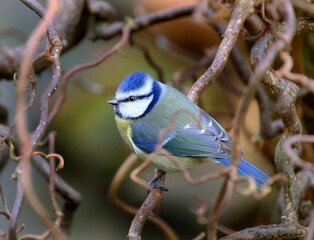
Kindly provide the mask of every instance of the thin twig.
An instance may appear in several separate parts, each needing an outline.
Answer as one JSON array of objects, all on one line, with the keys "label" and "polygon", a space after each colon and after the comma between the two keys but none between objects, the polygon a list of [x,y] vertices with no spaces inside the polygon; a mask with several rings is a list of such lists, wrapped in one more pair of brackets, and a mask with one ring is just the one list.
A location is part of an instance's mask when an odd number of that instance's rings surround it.
[{"label": "thin twig", "polygon": [[[68,233],[70,230],[71,225],[73,216],[76,210],[80,203],[82,198],[79,192],[78,192],[67,183],[59,176],[55,174],[55,181],[54,179],[55,189],[61,196],[65,201],[63,209],[63,213],[64,215],[63,219],[62,224],[63,229]],[[43,156],[39,155],[34,155],[32,158],[32,162],[34,166],[41,175],[48,181],[49,181],[50,175],[50,167],[46,160]]]},{"label": "thin twig", "polygon": [[182,86],[182,85],[187,79],[191,78],[196,75],[196,74],[200,69],[204,67],[208,67],[210,63],[214,59],[215,53],[216,55],[217,49],[215,48],[207,51],[206,55],[199,60],[194,66],[189,69],[188,70],[183,76],[173,82],[174,86],[178,86],[176,87]]},{"label": "thin twig", "polygon": [[119,42],[118,42],[111,48],[99,57],[99,58],[88,63],[78,65],[69,70],[63,77],[61,81],[61,88],[60,93],[52,110],[49,116],[49,121],[48,119],[49,124],[52,121],[59,111],[66,97],[66,91],[67,85],[71,77],[75,74],[81,71],[98,65],[101,63],[113,54],[117,52],[122,46],[126,44],[129,38],[131,29],[131,26],[127,25],[123,28],[123,34]]},{"label": "thin twig", "polygon": [[229,168],[229,174],[224,180],[223,186],[221,188],[217,198],[214,204],[213,210],[211,214],[208,218],[208,224],[207,229],[208,239],[213,239],[213,240],[217,239],[217,231],[218,219],[221,214],[225,211],[227,206],[228,206],[233,194],[234,184],[237,174],[237,168],[231,165]]},{"label": "thin twig", "polygon": [[55,169],[56,171],[64,167],[64,161],[63,157],[59,154],[55,153],[52,153],[46,154],[42,152],[36,152],[38,151],[34,152],[33,151],[32,155],[40,155],[44,157],[45,159],[54,158],[54,157],[58,158],[59,162],[59,163],[56,169]]},{"label": "thin twig", "polygon": [[[182,6],[175,8],[168,9],[154,12],[141,16],[137,17],[134,21],[135,28],[132,28],[132,31],[138,31],[149,26],[159,23],[186,16],[191,15],[198,6],[199,5],[192,5],[188,6]],[[107,24],[96,28],[96,33],[97,37],[105,40],[110,39],[117,35],[121,34],[123,27],[124,29],[125,23],[123,22],[116,22],[108,26]]]},{"label": "thin twig", "polygon": [[165,83],[165,81],[163,71],[159,64],[158,65],[156,61],[154,61],[147,47],[144,45],[134,40],[134,39],[131,35],[130,37],[130,41],[131,45],[140,50],[143,52],[145,57],[147,61],[151,66],[157,72],[159,81],[163,83]]},{"label": "thin twig", "polygon": [[0,214],[3,214],[9,221],[10,217],[10,213],[7,203],[4,193],[1,183],[0,186],[0,196],[3,204],[4,210],[5,211],[1,211]]},{"label": "thin twig", "polygon": [[[58,16],[55,20],[56,30],[63,44],[63,52],[72,48],[83,38],[87,28],[85,19],[86,15],[84,10],[86,1],[84,0],[60,0],[62,7],[59,12]],[[0,47],[0,79],[5,79],[12,80],[12,77],[18,70],[26,48],[27,48],[26,44],[19,46],[4,46]],[[45,13],[45,8],[41,6],[34,0],[21,0],[25,4],[31,9],[35,8],[35,13],[42,17]],[[38,73],[50,66],[50,61],[41,61],[40,64],[35,64],[35,72]],[[45,38],[40,44],[37,52],[43,52],[46,48],[47,39]]]},{"label": "thin twig", "polygon": [[308,2],[305,0],[291,0],[292,4],[296,7],[302,10],[311,16],[314,17],[314,10],[313,1],[312,3]]},{"label": "thin twig", "polygon": [[[263,78],[265,76],[266,70],[270,67],[279,51],[281,51],[287,44],[286,40],[281,39],[277,39],[267,50],[263,59],[259,62],[250,78],[248,87],[245,94],[242,98],[238,108],[236,112],[233,127],[233,148],[232,155],[233,159],[237,159],[236,164],[239,162],[240,156],[239,141],[240,127],[243,123],[249,104],[253,98],[255,94],[257,88],[260,82]],[[285,32],[282,34],[290,43],[295,33],[295,17],[293,9],[291,3],[287,1],[283,1],[283,6],[285,7],[286,25]]]},{"label": "thin twig", "polygon": [[302,142],[314,142],[314,135],[295,135],[291,136],[286,139],[285,140],[283,144],[284,148],[292,163],[302,168],[306,169],[310,171],[314,171],[314,166],[312,163],[302,160],[295,152],[292,147],[295,143]]},{"label": "thin twig", "polygon": [[307,235],[306,240],[312,240],[314,237],[314,211],[312,211],[311,218],[310,218],[311,220],[308,227],[308,231]]},{"label": "thin twig", "polygon": [[276,75],[280,78],[284,77],[298,84],[307,89],[311,92],[314,93],[314,79],[309,78],[303,74],[297,73],[292,73],[291,71],[293,66],[293,62],[292,58],[289,54],[289,53],[285,51],[280,53],[280,56],[284,62],[283,66],[280,69],[276,71]]},{"label": "thin twig", "polygon": [[124,211],[130,214],[135,214],[137,210],[137,209],[128,204],[119,198],[118,197],[118,191],[120,187],[122,181],[126,176],[129,171],[136,162],[137,162],[138,158],[135,154],[131,153],[125,160],[116,172],[114,177],[111,182],[109,189],[109,194],[108,192],[109,200],[111,201],[117,206]]},{"label": "thin twig", "polygon": [[[25,195],[32,208],[53,233],[57,239],[65,239],[63,235],[56,230],[53,222],[43,206],[40,202],[36,195],[31,182],[30,173],[30,161],[33,148],[39,138],[42,134],[48,121],[44,122],[41,117],[41,122],[32,137],[29,139],[26,127],[26,123],[25,114],[21,114],[17,120],[17,130],[19,137],[21,140],[21,150],[23,158],[19,165],[23,170],[21,176],[18,180],[19,183],[21,179],[25,191]],[[27,45],[27,50],[21,64],[21,68],[19,76],[18,94],[17,101],[17,107],[18,111],[24,110],[25,102],[23,91],[26,84],[26,80],[30,73],[30,64],[38,44],[37,39],[40,39],[46,32],[60,6],[58,1],[49,0],[48,3],[48,7],[43,19],[28,40]],[[36,8],[39,12],[43,10],[41,6],[37,1],[25,1],[34,5]],[[42,109],[42,117],[44,117],[44,109]],[[48,95],[49,91],[44,91]],[[46,95],[41,98],[45,99]]]},{"label": "thin twig", "polygon": [[[10,152],[8,145],[7,148],[6,146],[2,152],[1,151],[0,158],[0,174],[2,170],[8,161],[9,160]],[[1,129],[1,125],[0,127]]]},{"label": "thin twig", "polygon": [[17,223],[20,213],[22,206],[22,205],[24,198],[24,186],[22,182],[22,178],[18,178],[17,185],[17,191],[13,207],[11,211],[8,236],[10,240],[17,240]]},{"label": "thin twig", "polygon": [[200,232],[202,233],[198,234],[199,235],[192,239],[193,240],[201,240],[205,238],[206,234],[205,232]]},{"label": "thin twig", "polygon": [[[253,1],[248,1],[242,0],[237,3],[232,13],[232,16],[230,20],[221,43],[220,44],[215,58],[212,64],[202,76],[194,83],[189,92],[188,96],[193,102],[197,102],[198,99],[201,94],[208,86],[212,84],[221,73],[228,60],[228,57],[232,49],[235,44],[241,29],[245,20],[253,14],[255,13],[255,6]],[[257,5],[260,1],[255,1]]]},{"label": "thin twig", "polygon": [[[14,118],[11,124],[8,132],[6,136],[0,139],[1,141],[5,141],[6,139],[12,135],[15,125],[17,118],[19,118],[19,115],[26,111],[32,106],[35,99],[36,94],[37,90],[37,84],[36,77],[34,71],[34,69],[32,68],[30,76],[30,83],[26,85],[28,85],[32,87],[32,91],[31,91],[29,103],[26,105],[22,111],[17,113]],[[38,55],[33,59],[31,66],[33,66],[39,59],[43,57],[43,53]],[[16,74],[13,76],[16,77]],[[28,89],[28,86],[27,87]]]},{"label": "thin twig", "polygon": [[74,78],[73,79],[72,81],[84,90],[95,95],[101,95],[107,93],[111,93],[118,88],[117,87],[116,85],[103,85],[92,81],[82,76],[78,76]]},{"label": "thin twig", "polygon": [[58,169],[60,169],[60,162],[56,170],[55,165],[55,160],[53,155],[52,154],[55,150],[55,133],[53,132],[51,132],[48,137],[49,139],[49,153],[47,157],[50,155],[49,160],[50,169],[49,186],[50,197],[51,203],[53,207],[55,213],[57,217],[55,221],[56,228],[59,228],[63,219],[63,214],[57,202],[55,192],[55,171]]}]

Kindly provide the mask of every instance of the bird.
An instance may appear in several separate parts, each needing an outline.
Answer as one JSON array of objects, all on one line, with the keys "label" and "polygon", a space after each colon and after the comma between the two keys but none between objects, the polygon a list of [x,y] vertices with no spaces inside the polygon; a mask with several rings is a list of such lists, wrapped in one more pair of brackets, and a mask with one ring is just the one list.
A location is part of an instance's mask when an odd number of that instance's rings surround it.
[{"label": "bird", "polygon": [[[152,153],[156,151],[156,144],[158,143],[181,163],[185,168],[189,170],[202,163],[212,161],[226,166],[230,166],[230,161],[232,145],[232,139],[228,132],[215,120],[206,112],[188,99],[188,97],[173,87],[162,83],[156,80],[145,72],[137,71],[128,75],[120,84],[113,98],[107,102],[113,105],[117,128],[124,141],[137,156],[144,160]],[[238,174],[244,176],[248,176],[254,179],[257,188],[261,189],[263,184],[270,178],[267,175],[246,161],[242,157],[238,166]],[[154,187],[158,187],[168,189],[164,186],[157,183],[158,178],[165,172],[177,172],[182,170],[175,162],[164,155],[157,155],[152,161],[158,169],[162,170],[160,175],[149,183]],[[169,127],[170,118],[176,114],[173,124],[173,129],[163,135],[163,141],[159,143],[158,134],[161,130]]]}]

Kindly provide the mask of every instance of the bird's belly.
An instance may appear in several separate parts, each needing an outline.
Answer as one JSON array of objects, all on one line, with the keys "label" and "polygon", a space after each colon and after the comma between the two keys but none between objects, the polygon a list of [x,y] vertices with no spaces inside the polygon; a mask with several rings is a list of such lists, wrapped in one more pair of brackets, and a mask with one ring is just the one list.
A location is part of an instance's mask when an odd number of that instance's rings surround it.
[{"label": "bird's belly", "polygon": [[181,166],[188,170],[193,168],[197,165],[205,161],[204,160],[203,158],[179,157],[176,157],[174,156],[170,158],[171,157],[163,156],[156,156],[152,161],[157,167],[158,168],[163,170],[167,172],[175,172],[182,171],[181,168]]},{"label": "bird's belly", "polygon": [[[204,162],[204,161],[208,161],[208,159],[191,157],[178,157],[174,156],[170,157],[164,156],[158,155],[160,156],[156,156],[152,161],[154,165],[155,164],[157,168],[161,169],[167,172],[175,172],[182,171],[180,167],[180,165],[184,167],[186,169],[191,169],[195,167],[197,165]],[[116,120],[118,128],[119,131],[123,139],[128,146],[135,152],[137,156],[144,160],[149,156],[149,154],[144,152],[140,149],[133,143],[131,135],[132,135],[131,128],[131,121],[120,118],[116,115]]]}]

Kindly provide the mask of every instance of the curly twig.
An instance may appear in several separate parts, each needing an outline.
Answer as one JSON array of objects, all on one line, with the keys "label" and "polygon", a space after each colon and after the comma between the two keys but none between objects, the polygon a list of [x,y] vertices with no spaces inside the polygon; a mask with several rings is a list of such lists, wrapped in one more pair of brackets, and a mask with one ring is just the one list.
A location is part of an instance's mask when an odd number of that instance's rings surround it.
[{"label": "curly twig", "polygon": [[63,77],[61,81],[61,91],[57,100],[49,116],[49,118],[48,122],[50,123],[54,118],[57,114],[62,105],[65,100],[66,96],[66,92],[67,84],[72,76],[78,72],[98,65],[101,63],[113,54],[117,52],[124,44],[126,44],[128,39],[129,39],[131,28],[131,26],[127,25],[126,24],[123,31],[123,35],[118,43],[117,43],[111,48],[103,54],[97,59],[91,62],[83,64],[78,65],[69,70]]},{"label": "curly twig", "polygon": [[[71,225],[73,216],[76,209],[79,205],[81,201],[82,198],[79,192],[78,192],[67,183],[59,176],[55,175],[54,179],[55,189],[61,196],[65,201],[63,209],[63,213],[64,217],[63,218],[62,225],[63,229],[67,232],[71,231],[70,230]],[[49,181],[51,175],[50,172],[50,167],[45,158],[39,155],[34,155],[32,158],[32,162],[34,166],[41,175],[48,181]]]},{"label": "curly twig", "polygon": [[[83,10],[85,6],[85,0],[58,0],[62,3],[62,7],[59,12],[55,20],[55,25],[59,36],[63,45],[64,52],[77,44],[81,40],[85,33],[86,29],[85,24],[86,18],[83,14]],[[27,48],[27,44],[16,47],[17,46],[2,46],[0,49],[0,79],[9,79],[11,80],[14,73],[18,71],[22,61],[25,48]],[[35,0],[21,0],[25,4],[33,10],[41,17],[43,17],[45,13],[45,9],[43,7],[39,7]],[[49,66],[49,61],[42,61],[35,65],[35,72],[41,71]],[[40,44],[38,48],[37,53],[42,52],[46,47],[47,39],[45,38]]]},{"label": "curly twig", "polygon": [[261,3],[261,1],[255,1],[257,2],[243,0],[238,2],[233,11],[232,16],[230,20],[222,41],[219,47],[215,58],[212,64],[202,76],[194,83],[189,92],[188,96],[193,102],[197,102],[198,99],[201,94],[208,86],[212,84],[221,73],[223,69],[226,64],[228,57],[232,49],[235,44],[241,29],[245,20],[253,14],[255,13],[255,6]]},{"label": "curly twig", "polygon": [[295,143],[304,142],[314,142],[314,135],[294,135],[292,136],[291,136],[286,139],[285,140],[283,144],[285,150],[290,159],[291,162],[296,165],[307,170],[312,171],[314,172],[314,166],[312,163],[308,162],[306,162],[299,157],[295,152],[292,147]]},{"label": "curly twig", "polygon": [[266,53],[260,61],[256,66],[254,71],[250,78],[248,87],[245,94],[242,98],[236,113],[234,121],[233,132],[233,149],[232,153],[233,159],[240,159],[239,152],[240,154],[239,144],[239,140],[240,126],[242,125],[246,111],[247,111],[249,104],[253,98],[257,88],[260,82],[263,78],[265,76],[266,70],[270,67],[279,51],[280,51],[286,47],[287,43],[290,43],[295,33],[295,17],[294,13],[293,8],[290,2],[284,0],[283,4],[285,12],[286,22],[286,26],[284,34],[283,32],[284,39],[278,39],[268,48]]},{"label": "curly twig", "polygon": [[[47,125],[47,121],[45,121],[45,117],[48,117],[48,111],[42,108],[41,120],[36,130],[29,140],[26,125],[25,115],[21,114],[17,120],[17,131],[21,141],[21,149],[23,158],[22,159],[18,166],[23,170],[21,176],[17,181],[22,183],[22,194],[25,190],[25,195],[33,209],[42,220],[48,227],[57,239],[65,239],[64,235],[56,230],[54,222],[51,220],[49,215],[35,194],[30,177],[30,160],[33,148],[37,141],[43,133]],[[48,3],[48,8],[41,22],[29,39],[27,43],[27,50],[21,64],[21,68],[19,77],[17,105],[18,111],[24,110],[25,101],[23,91],[25,87],[27,77],[29,76],[31,59],[33,58],[37,45],[37,39],[40,39],[46,32],[49,26],[49,33],[55,41],[57,35],[53,35],[55,32],[52,22],[59,8],[59,2],[50,0]],[[50,97],[56,86],[51,89],[47,88],[42,97],[42,105],[46,105],[48,110],[48,99]],[[53,77],[54,82],[59,79],[60,66],[58,64],[58,59],[61,49],[57,48],[56,51],[55,65],[57,69],[55,72],[56,76]],[[35,1],[25,1],[40,12],[43,9],[39,3]],[[19,213],[20,206],[17,209]],[[49,85],[53,87],[53,84]],[[15,229],[13,229],[14,233]]]}]

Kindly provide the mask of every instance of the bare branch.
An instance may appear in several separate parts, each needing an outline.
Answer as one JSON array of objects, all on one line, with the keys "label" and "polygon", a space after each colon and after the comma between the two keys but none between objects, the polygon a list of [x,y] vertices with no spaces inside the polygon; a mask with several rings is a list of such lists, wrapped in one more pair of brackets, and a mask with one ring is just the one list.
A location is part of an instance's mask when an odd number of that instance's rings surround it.
[{"label": "bare branch", "polygon": [[[149,26],[159,23],[182,17],[189,15],[191,15],[198,5],[193,5],[189,6],[183,6],[176,8],[168,9],[147,14],[139,17],[133,20],[134,24],[132,31],[138,31]],[[119,34],[121,34],[122,30],[125,25],[125,22],[116,22],[108,26],[107,24],[96,27],[96,33],[97,37],[105,40],[110,39]]]},{"label": "bare branch", "polygon": [[4,193],[3,189],[0,183],[0,196],[3,204],[4,210],[5,211],[0,211],[0,214],[2,214],[8,219],[10,219],[10,213],[7,203]]},{"label": "bare branch", "polygon": [[[86,30],[85,25],[86,20],[83,16],[83,12],[85,4],[85,0],[60,0],[62,7],[60,11],[54,21],[57,31],[62,43],[64,52],[74,46],[81,40],[84,35]],[[0,49],[0,79],[12,79],[15,72],[17,72],[20,66],[21,62],[23,58],[24,51],[27,47],[26,44],[21,46],[16,47],[8,46],[2,46]],[[33,10],[41,17],[45,14],[45,9],[37,4],[35,0],[22,0],[24,4],[25,4]],[[40,61],[35,66],[35,72],[41,71],[50,65],[48,61]],[[43,38],[45,39],[40,43],[36,53],[39,53],[46,49],[47,38]]]},{"label": "bare branch", "polygon": [[282,67],[274,73],[280,78],[284,77],[297,84],[303,86],[301,87],[307,88],[310,92],[314,93],[314,79],[309,78],[303,74],[297,73],[292,73],[291,71],[293,66],[293,62],[292,58],[289,54],[288,52],[281,52],[280,55],[284,63]]},{"label": "bare branch", "polygon": [[151,66],[154,70],[155,69],[158,74],[158,78],[160,82],[164,83],[165,81],[163,74],[163,70],[162,69],[153,59],[147,47],[140,43],[135,41],[131,35],[130,37],[130,41],[131,45],[140,50],[143,52],[145,57],[147,61]]},{"label": "bare branch", "polygon": [[[153,217],[154,215],[153,211],[157,204],[159,204],[159,203],[163,190],[159,188],[152,188],[148,196],[141,206],[138,210],[134,218],[133,219],[127,236],[126,239],[133,240],[139,240],[141,239],[142,229],[148,217]],[[175,235],[169,235],[169,232],[168,235],[169,239],[180,239]],[[165,179],[165,175],[158,181],[162,184],[164,184]],[[157,170],[155,176],[157,176],[158,172]]]},{"label": "bare branch", "polygon": [[309,1],[303,0],[291,0],[292,4],[296,7],[303,10],[306,13],[313,17],[314,17],[314,8],[313,3],[312,5]]},{"label": "bare branch", "polygon": [[252,237],[244,238],[249,240],[276,239],[285,239],[289,240],[296,239],[305,239],[307,232],[306,228],[304,226],[297,224],[287,223],[277,224],[271,225],[261,226],[250,228],[245,229],[236,233],[236,234],[227,236],[220,239],[221,240],[231,240],[240,239],[235,235],[240,233],[242,234],[246,234]]},{"label": "bare branch", "polygon": [[126,44],[128,40],[130,35],[131,27],[128,25],[126,25],[123,30],[123,34],[119,42],[117,42],[114,46],[104,53],[97,59],[91,62],[83,64],[78,65],[69,70],[63,77],[61,81],[61,91],[55,104],[49,116],[48,124],[52,121],[59,111],[66,97],[66,92],[67,84],[72,76],[78,72],[98,65],[101,63],[113,54],[117,52],[122,46]]},{"label": "bare branch", "polygon": [[292,164],[294,164],[309,171],[313,171],[314,173],[314,166],[312,163],[308,162],[306,162],[299,157],[294,151],[292,146],[297,143],[297,144],[300,142],[314,142],[314,135],[294,135],[292,136],[291,136],[286,139],[285,140],[283,144],[286,152]]},{"label": "bare branch", "polygon": [[[55,175],[54,180],[55,188],[56,190],[61,196],[65,201],[63,209],[63,215],[64,215],[62,224],[63,230],[64,228],[66,232],[69,232],[72,223],[72,219],[75,212],[80,203],[82,198],[80,194],[60,177],[57,175]],[[48,181],[49,181],[50,175],[50,169],[49,165],[43,157],[39,155],[34,155],[32,158],[32,162],[34,166],[44,178]]]},{"label": "bare branch", "polygon": [[233,148],[232,155],[233,159],[240,159],[239,153],[240,153],[239,145],[239,141],[240,127],[242,124],[248,108],[249,104],[253,98],[257,88],[260,82],[265,75],[266,71],[272,64],[278,52],[285,48],[287,44],[291,42],[293,37],[295,33],[295,17],[293,9],[291,3],[287,1],[282,1],[285,10],[286,24],[285,32],[282,33],[283,39],[279,38],[268,48],[266,53],[260,56],[262,57],[256,66],[253,73],[250,78],[248,87],[245,94],[242,98],[236,113],[234,121],[233,132]]},{"label": "bare branch", "polygon": [[213,210],[211,214],[208,218],[207,233],[209,238],[214,240],[217,239],[217,231],[218,219],[220,216],[226,209],[229,204],[233,194],[234,184],[236,178],[237,172],[237,168],[231,165],[229,168],[230,169],[229,174],[225,179],[222,187],[221,188],[217,198],[214,204]]},{"label": "bare branch", "polygon": [[90,12],[94,15],[101,18],[102,19],[109,19],[107,20],[112,21],[115,19],[117,14],[116,11],[110,3],[106,1],[98,0],[87,0],[87,6]]},{"label": "bare branch", "polygon": [[[6,146],[2,152],[0,154],[0,173],[1,171],[7,162],[9,158],[9,148]],[[4,142],[3,143],[4,145]]]},{"label": "bare branch", "polygon": [[[119,198],[118,197],[118,191],[120,187],[121,183],[121,182],[138,159],[138,158],[135,154],[131,154],[123,163],[118,170],[115,175],[111,183],[109,191],[109,199],[117,206],[121,209],[129,214],[135,215],[138,209],[138,208],[135,207],[130,205]],[[177,235],[176,234],[166,222],[158,216],[148,216],[148,221],[149,221],[153,223],[160,228],[169,239],[178,239]]]},{"label": "bare branch", "polygon": [[[285,130],[281,138],[276,147],[275,154],[275,161],[278,171],[286,175],[288,179],[288,184],[285,185],[285,193],[284,201],[285,205],[284,212],[281,214],[289,220],[289,221],[296,222],[298,221],[299,193],[297,184],[297,180],[294,171],[293,166],[291,165],[287,155],[284,150],[284,146],[283,145],[286,138],[292,135],[299,134],[301,133],[301,124],[296,112],[295,103],[297,95],[298,87],[294,84],[290,82],[285,81],[284,89],[279,90],[278,101],[280,110],[279,111],[282,119],[285,126]],[[297,151],[300,151],[301,147],[299,143],[294,146]]]},{"label": "bare branch", "polygon": [[252,1],[247,1],[243,0],[238,2],[233,11],[232,16],[230,20],[222,41],[219,46],[216,56],[213,62],[210,67],[197,81],[191,88],[187,96],[194,102],[196,102],[201,94],[208,86],[212,84],[221,73],[228,59],[228,57],[232,49],[235,44],[243,24],[248,17],[255,13],[255,5],[259,5],[261,1],[256,1],[256,4]]},{"label": "bare branch", "polygon": [[[45,109],[41,109],[42,111],[41,121],[32,137],[29,139],[26,126],[26,122],[24,113],[17,118],[17,131],[18,135],[21,140],[21,150],[23,158],[19,164],[19,166],[22,170],[21,176],[17,181],[21,181],[24,188],[25,194],[31,206],[36,213],[52,232],[57,239],[65,239],[64,235],[58,231],[56,231],[55,225],[36,195],[31,182],[30,171],[30,160],[33,148],[39,138],[43,133],[47,125],[47,120],[46,123],[43,119],[46,115],[48,119],[48,111],[45,115]],[[50,0],[48,3],[48,8],[41,22],[28,40],[27,45],[27,49],[21,63],[21,68],[19,76],[18,87],[17,92],[18,90],[17,107],[19,112],[24,108],[25,102],[23,90],[26,84],[26,80],[30,73],[30,66],[38,44],[37,39],[39,39],[47,32],[49,24],[51,27],[49,31],[51,35],[54,33],[52,21],[59,8],[59,2]],[[47,95],[51,92],[48,87],[44,94],[42,98],[43,102],[48,105],[48,98],[52,95]],[[33,4],[34,8],[38,9],[37,13],[41,12],[42,8],[40,4]],[[57,62],[60,52],[57,51]],[[60,79],[58,73],[55,79]],[[32,1],[31,1],[28,3],[37,3]]]},{"label": "bare branch", "polygon": [[23,178],[19,178],[17,182],[17,191],[13,207],[11,211],[9,230],[9,231],[8,235],[10,240],[17,240],[17,222],[19,217],[23,202],[24,198],[24,186],[21,179]]}]

